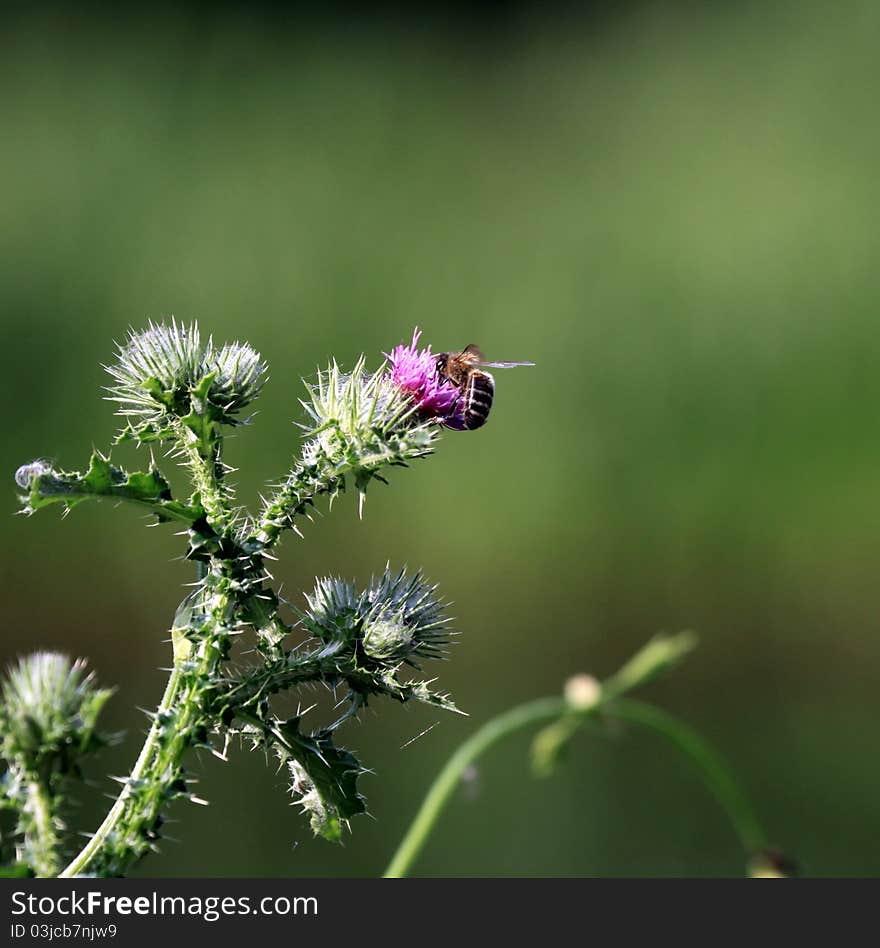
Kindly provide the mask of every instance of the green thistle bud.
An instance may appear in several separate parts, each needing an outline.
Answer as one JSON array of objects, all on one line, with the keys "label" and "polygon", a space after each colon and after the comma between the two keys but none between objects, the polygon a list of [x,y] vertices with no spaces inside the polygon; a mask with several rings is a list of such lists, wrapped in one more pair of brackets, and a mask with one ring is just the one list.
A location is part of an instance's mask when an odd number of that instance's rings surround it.
[{"label": "green thistle bud", "polygon": [[266,368],[258,353],[248,345],[236,342],[217,349],[211,338],[202,342],[197,324],[185,325],[172,320],[171,325],[150,323],[147,330],[131,333],[125,343],[118,347],[116,364],[105,367],[115,382],[108,388],[110,400],[119,403],[118,414],[127,419],[126,435],[142,440],[168,439],[174,435],[174,420],[187,418],[192,412],[211,421],[231,425],[239,423],[235,416],[259,394]]},{"label": "green thistle bud", "polygon": [[215,374],[211,389],[211,400],[223,408],[224,414],[228,418],[239,412],[258,397],[264,383],[267,366],[262,360],[258,352],[247,344],[235,341],[210,354],[207,362],[209,370]]},{"label": "green thistle bud", "polygon": [[403,569],[394,576],[387,568],[378,579],[373,579],[366,593],[369,609],[364,618],[363,644],[365,652],[378,660],[389,662],[406,661],[414,665],[416,658],[439,658],[451,635],[443,602],[436,597],[437,586],[424,583],[420,572],[409,578]]},{"label": "green thistle bud", "polygon": [[306,597],[309,608],[306,622],[313,634],[326,643],[357,643],[369,662],[395,667],[404,661],[415,666],[420,660],[439,657],[451,634],[441,601],[435,595],[437,587],[424,582],[420,572],[409,578],[404,570],[394,574],[387,567],[382,576],[372,579],[368,588],[359,593],[353,584],[331,577],[318,580],[314,592]]},{"label": "green thistle bud", "polygon": [[326,643],[351,643],[358,637],[360,624],[359,611],[361,596],[353,583],[349,583],[334,577],[324,577],[317,580],[313,593],[305,596],[309,609],[307,617],[311,632]]},{"label": "green thistle bud", "polygon": [[335,362],[324,372],[319,372],[317,382],[308,386],[310,398],[301,402],[312,421],[311,434],[315,437],[304,447],[303,460],[305,466],[331,471],[352,471],[362,504],[367,485],[381,467],[391,464],[404,464],[409,460],[430,455],[437,436],[437,427],[419,418],[410,400],[383,370],[371,374],[366,372],[363,355],[349,374],[343,373]]},{"label": "green thistle bud", "polygon": [[0,733],[4,758],[29,773],[42,773],[48,768],[64,773],[74,767],[78,757],[95,749],[105,743],[95,732],[97,717],[112,691],[95,687],[94,675],[87,672],[85,660],[72,661],[64,655],[48,652],[38,652],[22,658],[9,672],[2,686],[3,705],[0,709]]},{"label": "green thistle bud", "polygon": [[271,547],[284,529],[298,530],[296,520],[308,512],[321,495],[331,500],[344,490],[350,476],[359,495],[359,512],[362,513],[367,487],[374,478],[385,482],[380,469],[390,466],[407,466],[410,461],[431,455],[441,428],[433,418],[427,418],[408,392],[384,368],[374,373],[367,373],[362,355],[350,373],[343,373],[335,361],[324,371],[319,371],[316,382],[307,386],[309,397],[301,402],[312,424],[301,426],[310,437],[303,446],[301,457],[265,504],[252,540],[263,547]]},{"label": "green thistle bud", "polygon": [[387,617],[380,615],[365,626],[363,637],[364,651],[373,658],[380,661],[392,661],[398,655],[404,656],[409,652],[413,639],[413,632],[400,614]]},{"label": "green thistle bud", "polygon": [[[355,440],[374,427],[380,430],[389,430],[409,415],[409,404],[394,384],[390,382],[384,372],[366,373],[365,358],[361,355],[351,373],[344,373],[335,361],[324,371],[319,371],[316,383],[307,385],[310,398],[300,402],[314,422],[315,433],[321,433],[327,430],[337,430],[341,438]],[[324,445],[332,443],[322,438]]]}]

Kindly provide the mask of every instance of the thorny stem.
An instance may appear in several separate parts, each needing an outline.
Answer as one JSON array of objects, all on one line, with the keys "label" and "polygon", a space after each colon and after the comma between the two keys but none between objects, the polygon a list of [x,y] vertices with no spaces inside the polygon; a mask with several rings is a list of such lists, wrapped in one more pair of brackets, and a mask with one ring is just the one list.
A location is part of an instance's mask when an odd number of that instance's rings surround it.
[{"label": "thorny stem", "polygon": [[542,698],[520,705],[490,720],[458,748],[440,771],[384,873],[384,878],[401,878],[408,875],[432,831],[441,813],[456,791],[467,768],[486,751],[507,737],[526,729],[551,722],[583,720],[604,714],[649,728],[667,738],[695,763],[707,785],[732,822],[748,855],[766,846],[766,837],[749,802],[720,756],[691,729],[673,717],[647,704],[622,698],[624,693],[645,682],[682,653],[682,641],[676,647],[663,649],[664,644],[676,646],[675,639],[651,642],[598,690],[594,702],[576,710],[563,698]]},{"label": "thorny stem", "polygon": [[[183,665],[186,657],[178,657],[179,648],[175,648],[175,656],[174,665],[156,714],[143,746],[132,771],[122,790],[99,828],[82,849],[59,875],[59,878],[72,878],[86,873],[92,861],[100,852],[105,842],[115,830],[125,814],[127,803],[131,794],[131,789],[145,774],[155,755],[160,735],[160,722],[163,714],[171,709],[177,701],[183,676]],[[198,564],[201,573],[202,564]]]},{"label": "thorny stem", "polygon": [[264,548],[271,547],[277,540],[285,527],[295,529],[295,519],[306,514],[310,506],[314,506],[316,499],[323,494],[333,495],[344,483],[345,470],[322,470],[315,464],[310,465],[300,462],[270,498],[265,501],[264,506],[249,542]]},{"label": "thorny stem", "polygon": [[48,788],[44,782],[38,779],[33,779],[27,785],[27,809],[32,818],[36,845],[32,847],[37,857],[34,868],[38,877],[52,877],[56,875],[58,867],[58,857],[57,850],[59,841]]},{"label": "thorny stem", "polygon": [[[191,656],[191,645],[180,630],[174,629],[172,633],[173,651],[173,666],[162,698],[138,758],[119,795],[101,825],[88,842],[59,875],[60,878],[71,878],[87,873],[92,864],[102,853],[104,845],[123,823],[128,814],[133,789],[154,766],[159,749],[162,721],[165,715],[172,710],[180,699],[185,667]],[[201,584],[207,573],[207,564],[197,561],[197,579]],[[178,760],[188,746],[184,743],[177,750]]]},{"label": "thorny stem", "polygon": [[[198,714],[199,689],[198,680],[185,692],[185,672],[195,658],[199,674],[212,667],[219,654],[214,636],[208,635],[195,647],[182,630],[176,628],[172,631],[173,651],[173,666],[165,691],[139,756],[115,803],[94,835],[61,873],[60,877],[73,877],[86,873],[104,854],[105,846],[113,835],[124,831],[127,823],[156,816],[151,809],[159,806],[157,798],[146,804],[134,798],[133,789],[152,774],[162,776],[177,771],[183,756],[190,745],[188,730]],[[189,467],[209,524],[219,537],[230,527],[231,516],[223,482],[223,465],[219,440],[207,430],[200,436],[182,424],[178,424],[178,442]],[[178,707],[177,733],[170,742],[161,741],[165,717]],[[197,580],[201,585],[207,577],[208,565],[197,560]],[[137,853],[132,851],[122,854],[122,861],[136,859]]]},{"label": "thorny stem", "polygon": [[150,501],[118,494],[111,489],[109,495],[143,508],[161,518],[173,520],[190,526],[199,517],[199,511],[195,508],[178,502],[158,500]]},{"label": "thorny stem", "polygon": [[208,522],[218,535],[222,535],[230,524],[231,517],[225,487],[223,483],[223,464],[219,439],[208,436],[199,437],[193,431],[182,424],[178,424],[178,442],[192,474],[194,486],[199,493],[201,504],[205,511]]}]

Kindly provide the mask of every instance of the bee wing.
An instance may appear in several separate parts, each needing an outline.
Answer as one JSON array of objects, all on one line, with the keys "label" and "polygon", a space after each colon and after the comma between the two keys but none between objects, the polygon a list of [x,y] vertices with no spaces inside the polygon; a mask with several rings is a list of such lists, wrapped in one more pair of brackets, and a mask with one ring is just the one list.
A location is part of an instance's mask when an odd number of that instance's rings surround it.
[{"label": "bee wing", "polygon": [[510,362],[496,361],[487,361],[482,351],[475,344],[469,344],[461,353],[461,357],[467,357],[467,361],[482,367],[507,368],[521,366],[534,366],[536,363],[521,361]]}]

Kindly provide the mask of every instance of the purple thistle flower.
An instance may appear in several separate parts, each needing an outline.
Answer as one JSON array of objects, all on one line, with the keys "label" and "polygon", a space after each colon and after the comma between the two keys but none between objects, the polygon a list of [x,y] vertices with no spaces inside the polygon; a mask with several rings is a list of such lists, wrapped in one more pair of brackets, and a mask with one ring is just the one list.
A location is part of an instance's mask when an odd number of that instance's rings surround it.
[{"label": "purple thistle flower", "polygon": [[459,393],[457,387],[438,374],[436,364],[437,355],[432,354],[430,345],[425,349],[420,350],[417,345],[422,332],[416,327],[411,345],[400,344],[389,353],[385,353],[391,367],[390,377],[396,385],[414,401],[419,412],[427,416],[440,419],[449,427],[457,428]]}]

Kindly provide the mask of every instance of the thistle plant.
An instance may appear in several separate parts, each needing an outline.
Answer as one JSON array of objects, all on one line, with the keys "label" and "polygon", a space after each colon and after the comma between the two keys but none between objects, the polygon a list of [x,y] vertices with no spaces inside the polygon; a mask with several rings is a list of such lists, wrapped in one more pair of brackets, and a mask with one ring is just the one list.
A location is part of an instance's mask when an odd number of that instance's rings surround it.
[{"label": "thistle plant", "polygon": [[[11,671],[5,687],[3,717],[4,805],[17,813],[15,860],[38,875],[120,875],[157,846],[167,806],[180,798],[203,802],[192,793],[186,753],[203,746],[222,756],[233,739],[273,755],[288,772],[290,791],[317,835],[338,842],[352,818],[366,809],[358,780],[365,769],[354,754],[338,745],[335,732],[374,698],[385,697],[457,711],[452,699],[417,674],[424,662],[441,656],[452,634],[442,598],[421,574],[386,568],[363,589],[338,577],[322,577],[300,604],[281,599],[266,565],[285,530],[297,531],[321,498],[331,501],[350,484],[359,493],[361,511],[368,486],[390,469],[431,455],[455,392],[437,378],[431,351],[403,345],[377,371],[369,371],[363,356],[346,372],[334,361],[306,386],[304,440],[291,467],[252,515],[237,504],[222,451],[225,431],[248,422],[247,411],[259,394],[268,368],[257,352],[243,342],[220,345],[201,336],[198,326],[173,322],[130,333],[106,368],[112,380],[107,392],[123,422],[116,439],[148,447],[151,461],[145,470],[129,471],[114,464],[109,453],[93,452],[84,470],[68,471],[40,459],[22,466],[16,474],[24,514],[58,503],[67,511],[85,501],[106,498],[135,505],[157,522],[180,526],[198,575],[194,590],[181,601],[171,627],[173,669],[142,750],[104,822],[66,866],[61,865],[65,827],[58,813],[61,781],[78,772],[80,758],[100,744],[94,721],[109,692],[94,689],[82,666],[57,656],[33,655]],[[328,726],[311,725],[305,712],[286,718],[273,711],[273,696],[316,684],[325,685],[336,697],[337,718]],[[184,467],[192,483],[189,495],[177,499],[152,455],[156,448]],[[253,662],[231,661],[233,639],[253,636]],[[434,397],[414,395],[413,382]]]},{"label": "thistle plant", "polygon": [[15,812],[17,820],[13,834],[16,863],[26,865],[39,875],[54,876],[59,869],[59,842],[66,828],[62,813],[67,784],[82,776],[79,762],[108,742],[108,737],[96,731],[97,718],[111,691],[95,687],[94,674],[87,672],[84,660],[72,662],[64,655],[47,652],[38,652],[21,659],[11,670],[2,685],[2,703],[0,710],[0,752],[7,765],[2,781],[0,805]]},{"label": "thistle plant", "polygon": [[[331,502],[350,485],[358,493],[360,514],[371,482],[432,453],[443,429],[465,429],[459,388],[438,371],[437,357],[415,331],[411,343],[395,346],[378,369],[369,371],[363,356],[346,372],[334,361],[306,385],[301,449],[254,514],[239,506],[222,450],[227,429],[247,424],[247,411],[261,391],[268,367],[257,352],[241,341],[219,346],[193,326],[171,322],[128,334],[107,370],[112,380],[107,392],[123,422],[114,443],[131,442],[150,452],[145,470],[128,471],[95,450],[82,471],[69,471],[39,458],[20,467],[15,476],[23,514],[58,504],[66,512],[89,500],[111,499],[144,510],[152,521],[178,527],[196,572],[195,585],[179,604],[171,624],[172,661],[169,678],[141,750],[103,822],[79,851],[71,851],[66,802],[71,785],[82,778],[85,759],[111,739],[97,730],[98,715],[111,693],[98,687],[83,661],[45,652],[27,656],[9,670],[1,689],[0,752],[6,766],[0,782],[0,807],[12,813],[12,830],[0,841],[6,874],[73,877],[123,875],[140,859],[158,848],[168,807],[177,800],[205,803],[193,793],[190,751],[204,747],[224,759],[233,740],[265,752],[285,770],[289,791],[317,835],[337,843],[365,806],[359,779],[366,770],[354,752],[339,745],[337,732],[372,700],[386,698],[458,711],[451,698],[422,676],[423,664],[442,656],[454,632],[437,587],[417,572],[386,568],[363,587],[332,575],[317,579],[313,591],[292,602],[280,597],[267,566],[285,530],[298,532],[320,501]],[[485,725],[463,744],[441,772],[385,874],[406,875],[468,766],[493,743],[523,728],[544,725],[534,742],[533,768],[540,777],[553,772],[585,721],[612,718],[654,729],[689,755],[735,823],[755,876],[782,873],[751,808],[720,758],[688,728],[665,713],[626,696],[676,662],[694,646],[692,636],[656,638],[601,685],[589,676],[572,677],[562,698],[540,699],[514,708]],[[292,716],[277,714],[275,696],[297,693],[322,684],[336,697],[332,724],[317,725],[302,709]],[[176,497],[156,462],[154,450],[185,469],[192,484],[186,496]],[[240,635],[249,638],[248,661],[232,659],[232,644]]]}]

